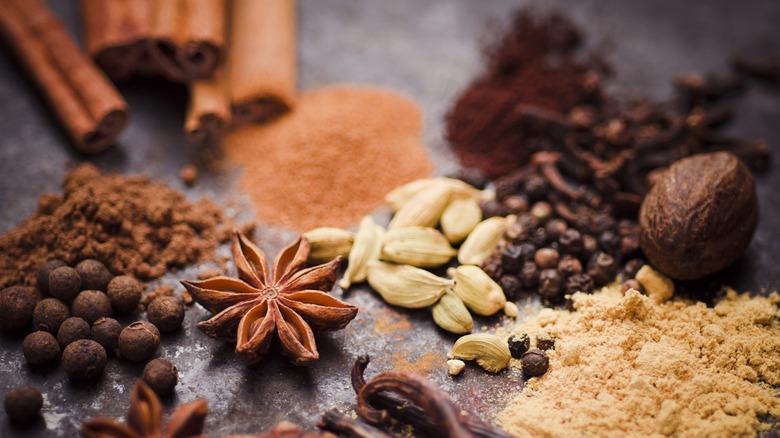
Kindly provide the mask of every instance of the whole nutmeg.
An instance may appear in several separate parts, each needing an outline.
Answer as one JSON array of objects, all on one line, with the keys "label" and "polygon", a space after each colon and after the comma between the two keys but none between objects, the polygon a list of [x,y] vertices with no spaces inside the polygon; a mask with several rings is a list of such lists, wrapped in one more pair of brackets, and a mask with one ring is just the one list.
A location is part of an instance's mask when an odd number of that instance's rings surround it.
[{"label": "whole nutmeg", "polygon": [[753,176],[745,164],[728,151],[696,155],[677,161],[652,188],[643,200],[639,215],[640,246],[652,265],[668,276],[680,280],[693,280],[701,278],[725,268],[739,258],[747,247],[754,233],[758,218],[758,205]]}]

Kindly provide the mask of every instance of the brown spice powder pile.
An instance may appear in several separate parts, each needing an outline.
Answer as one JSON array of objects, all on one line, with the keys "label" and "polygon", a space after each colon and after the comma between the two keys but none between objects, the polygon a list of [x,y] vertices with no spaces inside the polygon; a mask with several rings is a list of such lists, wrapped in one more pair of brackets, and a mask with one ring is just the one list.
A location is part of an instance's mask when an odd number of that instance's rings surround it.
[{"label": "brown spice powder pile", "polygon": [[384,195],[397,186],[430,175],[432,165],[421,143],[422,119],[420,110],[415,103],[391,91],[373,87],[340,86],[320,89],[304,94],[293,112],[267,125],[242,127],[230,134],[222,143],[230,160],[246,166],[240,183],[243,190],[251,196],[259,216],[263,221],[288,227],[300,232],[321,226],[348,227],[357,223],[361,217],[383,204]]},{"label": "brown spice powder pile", "polygon": [[776,292],[768,298],[740,295],[731,290],[712,308],[679,300],[658,303],[632,290],[623,296],[617,286],[593,295],[575,294],[575,313],[546,309],[514,329],[515,333],[526,332],[533,338],[539,330],[549,331],[557,338],[555,350],[550,351],[550,369],[543,377],[530,379],[525,388],[500,415],[499,420],[504,429],[516,436],[681,436],[752,436],[766,427],[767,415],[780,419],[780,400],[776,388],[780,381],[780,327],[777,320],[780,297]]},{"label": "brown spice powder pile", "polygon": [[18,284],[33,286],[38,267],[50,258],[59,258],[71,266],[84,259],[93,258],[102,262],[115,274],[131,274],[141,279],[159,278],[171,267],[189,264],[201,259],[214,258],[217,244],[228,237],[227,229],[233,224],[227,222],[219,207],[207,198],[192,204],[182,194],[162,184],[153,183],[145,176],[125,177],[119,174],[102,173],[92,164],[82,164],[65,174],[62,196],[52,193],[41,195],[37,210],[20,226],[0,237],[0,288]]}]

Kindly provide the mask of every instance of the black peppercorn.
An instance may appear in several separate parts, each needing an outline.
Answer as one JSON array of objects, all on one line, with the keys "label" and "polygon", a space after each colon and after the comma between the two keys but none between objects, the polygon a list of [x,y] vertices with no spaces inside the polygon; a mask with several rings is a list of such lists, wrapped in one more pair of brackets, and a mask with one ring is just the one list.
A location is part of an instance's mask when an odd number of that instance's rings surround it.
[{"label": "black peppercorn", "polygon": [[536,247],[533,243],[529,242],[523,242],[518,245],[520,250],[521,256],[524,262],[533,261],[533,258],[536,252]]},{"label": "black peppercorn", "polygon": [[43,398],[41,392],[35,387],[28,385],[24,385],[6,394],[4,402],[6,413],[12,421],[21,423],[30,421],[37,416],[43,405]]},{"label": "black peppercorn", "polygon": [[58,259],[50,259],[39,267],[36,278],[36,283],[38,288],[42,293],[47,295],[50,294],[49,283],[49,276],[52,271],[60,267],[67,266],[66,263]]},{"label": "black peppercorn", "polygon": [[80,275],[75,269],[66,266],[62,266],[52,271],[49,276],[49,288],[52,296],[66,302],[72,301],[78,294],[81,290],[82,282]]},{"label": "black peppercorn", "polygon": [[520,280],[524,287],[530,289],[536,287],[538,283],[539,279],[539,270],[536,264],[530,261],[524,263],[519,276]]},{"label": "black peppercorn", "polygon": [[480,267],[489,277],[495,281],[498,281],[503,275],[503,269],[501,261],[497,258],[493,257],[489,257],[483,261],[480,265]]},{"label": "black peppercorn", "polygon": [[82,282],[82,290],[97,290],[105,292],[109,283],[113,277],[103,263],[93,259],[87,259],[82,261],[75,266],[76,271],[80,274]]},{"label": "black peppercorn", "polygon": [[515,245],[509,245],[501,252],[501,264],[505,273],[518,273],[522,267],[523,263],[525,262],[520,247]]},{"label": "black peppercorn", "polygon": [[563,276],[555,269],[544,269],[540,271],[539,276],[538,293],[543,296],[551,299],[558,298],[563,290],[564,280]]},{"label": "black peppercorn", "polygon": [[528,231],[538,228],[540,224],[539,220],[536,218],[530,213],[524,213],[517,215],[517,223],[523,225]]},{"label": "black peppercorn", "polygon": [[592,279],[588,274],[583,273],[573,275],[567,278],[565,286],[565,294],[569,295],[578,292],[588,293],[592,293],[594,289],[594,283]]},{"label": "black peppercorn", "polygon": [[591,233],[595,234],[599,234],[605,231],[614,229],[616,226],[616,222],[615,218],[610,215],[606,213],[600,213],[591,218]]},{"label": "black peppercorn", "polygon": [[596,238],[591,235],[587,234],[582,236],[582,245],[581,260],[586,261],[590,259],[598,250],[598,242]]},{"label": "black peppercorn", "polygon": [[55,298],[48,298],[38,302],[33,313],[33,324],[35,328],[49,332],[56,336],[62,322],[70,316],[70,311],[66,304]]},{"label": "black peppercorn", "polygon": [[524,375],[530,377],[539,377],[546,373],[549,367],[549,359],[546,353],[539,349],[531,349],[521,356],[521,364]]},{"label": "black peppercorn", "polygon": [[547,238],[547,233],[543,227],[538,227],[531,232],[529,236],[529,241],[537,247],[541,247],[546,244]]},{"label": "black peppercorn", "polygon": [[559,239],[562,234],[568,229],[567,223],[563,219],[555,218],[557,219],[552,219],[545,224],[545,229],[547,233],[549,239],[554,241]]},{"label": "black peppercorn", "polygon": [[543,331],[537,335],[536,344],[538,349],[543,350],[547,350],[554,349],[555,343],[555,338],[550,332]]},{"label": "black peppercorn", "polygon": [[600,287],[612,281],[615,277],[617,269],[617,263],[614,257],[603,252],[598,252],[592,256],[589,262],[587,271],[593,280],[595,285]]},{"label": "black peppercorn", "polygon": [[32,320],[34,310],[37,300],[35,294],[26,288],[21,286],[11,286],[0,291],[0,326],[6,330],[19,330],[29,327]]},{"label": "black peppercorn", "polygon": [[623,258],[627,258],[632,257],[639,253],[640,249],[639,236],[638,234],[634,235],[630,235],[622,236],[621,239],[620,254]]},{"label": "black peppercorn", "polygon": [[582,234],[577,229],[569,228],[558,237],[558,241],[561,251],[566,254],[579,255],[583,250],[583,241]]},{"label": "black peppercorn", "polygon": [[615,232],[611,230],[606,230],[599,234],[597,239],[599,246],[601,250],[607,253],[612,255],[616,255],[620,253],[621,245],[621,237]]},{"label": "black peppercorn", "polygon": [[539,268],[543,269],[547,269],[556,268],[560,260],[560,254],[555,249],[549,248],[539,248],[534,255],[534,261]]},{"label": "black peppercorn", "polygon": [[540,175],[532,174],[525,179],[524,184],[523,191],[533,203],[534,202],[544,198],[547,194],[549,190],[549,185],[546,179]]},{"label": "black peppercorn", "polygon": [[501,277],[499,284],[505,295],[508,300],[513,301],[519,298],[520,293],[522,289],[522,284],[518,277],[513,275],[505,275]]},{"label": "black peppercorn", "polygon": [[91,339],[101,344],[108,353],[115,353],[118,347],[118,339],[122,329],[121,324],[116,319],[110,318],[101,318],[93,323],[91,330]]},{"label": "black peppercorn", "polygon": [[160,396],[164,396],[170,394],[176,386],[178,379],[178,371],[176,367],[170,360],[163,358],[157,358],[150,361],[144,368],[142,378],[145,383],[156,393]]},{"label": "black peppercorn", "polygon": [[65,348],[71,343],[80,339],[88,339],[90,336],[90,326],[85,320],[79,317],[68,317],[61,325],[57,335],[57,340],[62,350]]},{"label": "black peppercorn", "polygon": [[523,333],[524,334],[513,334],[508,340],[508,346],[512,357],[516,359],[520,359],[523,354],[527,352],[530,346],[530,339],[527,334]]},{"label": "black peppercorn", "polygon": [[129,360],[137,362],[143,361],[151,358],[157,350],[160,340],[160,332],[152,323],[144,321],[137,321],[124,328],[120,334],[118,341],[118,345],[121,356]]},{"label": "black peppercorn", "polygon": [[98,343],[89,339],[80,339],[70,344],[64,349],[62,357],[62,366],[71,378],[77,380],[87,380],[95,378],[102,374],[107,362],[107,355],[105,349]]},{"label": "black peppercorn", "polygon": [[639,292],[644,294],[646,292],[640,282],[635,279],[627,279],[629,280],[624,281],[622,285],[622,293],[625,294],[629,289],[633,289]]},{"label": "black peppercorn", "polygon": [[516,244],[528,239],[528,228],[524,225],[520,223],[514,223],[508,227],[504,233],[504,237],[512,244]]},{"label": "black peppercorn", "polygon": [[29,364],[36,365],[40,365],[48,363],[55,359],[60,354],[60,347],[56,339],[51,333],[44,331],[39,331],[28,334],[23,341],[22,346],[23,355]]},{"label": "black peppercorn", "polygon": [[155,299],[147,306],[147,319],[153,324],[162,332],[171,332],[181,328],[184,317],[184,306],[179,298],[172,296],[163,296]]},{"label": "black peppercorn", "polygon": [[629,279],[634,278],[641,267],[645,264],[644,260],[640,259],[630,259],[625,265],[623,270],[622,275],[624,279]]},{"label": "black peppercorn", "polygon": [[74,299],[71,306],[73,315],[83,318],[87,323],[91,324],[98,319],[102,317],[110,317],[112,313],[112,309],[110,300],[106,294],[97,290],[84,290]]},{"label": "black peppercorn", "polygon": [[129,276],[117,276],[110,281],[107,287],[107,295],[111,302],[112,307],[119,312],[131,312],[137,309],[142,296],[144,285],[139,281]]},{"label": "black peppercorn", "polygon": [[511,195],[506,197],[503,201],[503,205],[507,213],[516,214],[522,212],[528,211],[529,205],[528,200],[524,196],[520,195]]},{"label": "black peppercorn", "polygon": [[504,216],[504,207],[499,201],[495,200],[490,200],[488,201],[483,201],[479,203],[482,213],[483,218],[488,218],[498,216]]},{"label": "black peppercorn", "polygon": [[558,264],[557,268],[564,276],[569,277],[573,275],[582,273],[583,269],[581,262],[576,258],[569,254],[565,254],[561,259]]}]

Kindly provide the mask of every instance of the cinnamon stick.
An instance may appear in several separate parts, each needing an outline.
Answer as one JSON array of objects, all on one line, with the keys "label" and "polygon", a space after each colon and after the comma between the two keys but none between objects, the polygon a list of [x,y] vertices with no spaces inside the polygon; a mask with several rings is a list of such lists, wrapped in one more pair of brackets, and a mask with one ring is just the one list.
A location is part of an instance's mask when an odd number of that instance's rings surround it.
[{"label": "cinnamon stick", "polygon": [[196,79],[190,85],[190,97],[185,124],[185,136],[189,141],[197,143],[216,140],[222,137],[227,131],[231,123],[231,117],[228,92],[224,73],[222,68],[218,68],[213,77],[208,79]]},{"label": "cinnamon stick", "polygon": [[148,40],[151,33],[151,19],[154,0],[80,0],[83,32],[88,53],[112,80],[116,82],[124,81],[138,73],[150,75],[157,70],[150,60],[147,51]]},{"label": "cinnamon stick", "polygon": [[77,45],[59,20],[41,0],[3,0],[0,4],[0,33],[7,46],[13,51],[41,92],[71,138],[76,149],[84,153],[97,153],[108,148],[124,127],[128,119],[127,104],[107,78]]},{"label": "cinnamon stick", "polygon": [[229,38],[228,67],[230,73],[231,95],[231,104],[234,124],[265,121],[291,109],[295,103],[297,85],[296,36],[296,6],[294,0],[234,0],[231,16],[231,29]]}]

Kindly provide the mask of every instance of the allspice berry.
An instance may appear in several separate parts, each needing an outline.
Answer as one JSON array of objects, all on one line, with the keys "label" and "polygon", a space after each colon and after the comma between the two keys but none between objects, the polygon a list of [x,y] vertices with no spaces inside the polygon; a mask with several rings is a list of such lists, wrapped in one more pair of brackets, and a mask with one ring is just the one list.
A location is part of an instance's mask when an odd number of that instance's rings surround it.
[{"label": "allspice berry", "polygon": [[152,323],[162,332],[171,332],[180,328],[184,318],[184,306],[179,298],[171,296],[163,296],[154,299],[147,307],[147,318]]},{"label": "allspice berry", "polygon": [[124,328],[120,334],[118,341],[118,345],[121,356],[131,361],[139,362],[152,358],[158,347],[160,342],[160,332],[152,323],[144,321],[137,321]]},{"label": "allspice berry", "polygon": [[524,375],[528,377],[539,377],[546,373],[549,367],[549,359],[546,353],[539,349],[531,349],[521,356],[521,364]]},{"label": "allspice berry", "polygon": [[132,277],[123,275],[115,277],[110,281],[107,287],[107,294],[114,309],[119,312],[131,312],[137,309],[142,296],[144,284]]},{"label": "allspice berry", "polygon": [[546,331],[541,331],[537,336],[537,340],[536,344],[538,349],[543,350],[549,350],[555,348],[555,337],[550,333]]},{"label": "allspice berry", "polygon": [[60,346],[56,338],[51,333],[44,331],[38,331],[28,334],[23,341],[22,346],[23,355],[29,364],[36,365],[42,365],[50,362],[57,358],[60,353]]},{"label": "allspice berry", "polygon": [[61,348],[64,349],[71,343],[80,339],[88,339],[91,334],[90,326],[85,320],[79,317],[69,317],[61,325],[57,335],[57,340]]},{"label": "allspice berry", "polygon": [[164,396],[170,394],[175,387],[178,381],[178,371],[176,367],[170,360],[163,358],[157,358],[150,361],[144,368],[142,378],[145,383],[156,393],[160,396]]},{"label": "allspice berry", "polygon": [[110,317],[112,313],[112,308],[110,300],[106,294],[97,290],[84,290],[74,299],[71,307],[73,315],[84,319],[87,323],[91,324],[98,319],[102,317]]},{"label": "allspice berry", "polygon": [[91,330],[91,339],[101,344],[108,353],[115,353],[118,347],[118,339],[122,329],[121,324],[116,319],[110,318],[101,318],[93,323]]},{"label": "allspice berry", "polygon": [[4,402],[5,406],[5,410],[7,414],[12,421],[21,423],[30,421],[37,416],[43,405],[43,398],[41,392],[35,387],[28,385],[24,385],[6,394]]},{"label": "allspice berry", "polygon": [[74,269],[67,266],[63,266],[55,269],[49,275],[49,289],[52,296],[66,302],[72,301],[78,294],[81,290],[82,280],[78,272]]},{"label": "allspice berry", "polygon": [[60,326],[64,320],[70,317],[70,310],[66,304],[56,298],[45,298],[36,304],[33,314],[33,323],[34,327],[40,330],[47,331],[56,336]]},{"label": "allspice berry", "polygon": [[653,186],[642,202],[639,215],[640,246],[652,265],[657,269],[672,278],[679,280],[692,280],[699,279],[725,268],[739,258],[747,247],[755,231],[758,218],[758,204],[753,176],[745,164],[729,151],[695,155],[675,162]]},{"label": "allspice berry", "polygon": [[105,292],[109,283],[113,277],[113,276],[103,263],[93,259],[87,259],[82,261],[75,266],[76,271],[80,274],[82,281],[82,289],[89,290],[97,290]]},{"label": "allspice berry", "polygon": [[508,345],[510,352],[511,356],[515,359],[520,359],[523,354],[527,352],[530,346],[530,339],[528,335],[524,333],[520,334],[513,334],[508,340]]},{"label": "allspice berry", "polygon": [[46,295],[50,294],[49,283],[49,276],[52,271],[60,267],[68,266],[62,260],[56,259],[50,259],[39,267],[36,278],[36,283],[39,290]]},{"label": "allspice berry", "polygon": [[62,366],[71,378],[77,380],[87,380],[95,378],[102,374],[107,362],[107,355],[105,350],[101,345],[94,341],[89,339],[81,339],[72,343],[65,348],[62,355]]},{"label": "allspice berry", "polygon": [[33,292],[22,286],[11,286],[0,291],[0,327],[6,330],[19,330],[29,327],[32,320],[34,309],[37,301],[36,296]]}]

